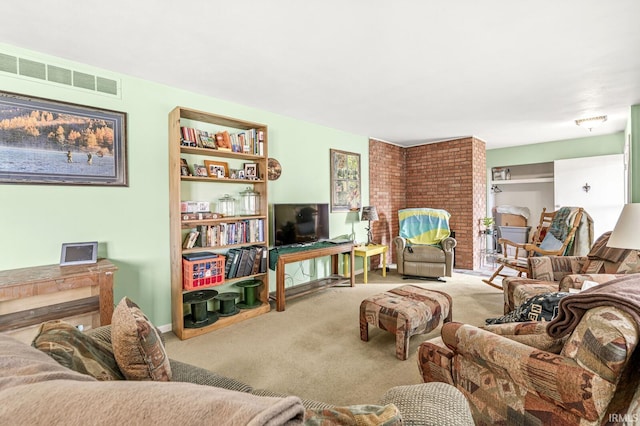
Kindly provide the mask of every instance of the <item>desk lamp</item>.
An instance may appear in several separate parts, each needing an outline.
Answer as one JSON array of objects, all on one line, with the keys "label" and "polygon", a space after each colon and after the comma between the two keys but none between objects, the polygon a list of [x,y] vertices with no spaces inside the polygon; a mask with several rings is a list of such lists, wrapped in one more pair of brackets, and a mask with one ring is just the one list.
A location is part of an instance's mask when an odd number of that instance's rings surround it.
[{"label": "desk lamp", "polygon": [[367,245],[373,245],[372,238],[373,240],[372,233],[371,221],[375,221],[379,219],[378,216],[377,211],[375,206],[366,206],[362,208],[361,221],[368,221],[368,228],[364,228],[367,230]]}]

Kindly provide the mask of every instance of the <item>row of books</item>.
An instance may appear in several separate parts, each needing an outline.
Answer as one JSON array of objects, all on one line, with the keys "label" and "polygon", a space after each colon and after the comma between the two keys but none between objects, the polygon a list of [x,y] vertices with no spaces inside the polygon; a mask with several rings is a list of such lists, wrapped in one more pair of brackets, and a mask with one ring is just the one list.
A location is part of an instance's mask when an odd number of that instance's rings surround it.
[{"label": "row of books", "polygon": [[211,225],[200,225],[190,230],[183,242],[183,248],[188,249],[195,247],[205,247],[220,246],[236,244],[264,242],[264,219],[247,219],[241,221]]},{"label": "row of books", "polygon": [[235,248],[229,249],[226,255],[225,264],[225,278],[228,279],[264,273],[267,271],[267,262],[268,248],[263,246],[250,246],[252,247]]},{"label": "row of books", "polygon": [[181,145],[187,146],[207,148],[258,155],[264,155],[264,131],[255,129],[244,130],[236,133],[230,133],[227,131],[222,131],[214,133],[201,130],[189,127],[181,126]]}]

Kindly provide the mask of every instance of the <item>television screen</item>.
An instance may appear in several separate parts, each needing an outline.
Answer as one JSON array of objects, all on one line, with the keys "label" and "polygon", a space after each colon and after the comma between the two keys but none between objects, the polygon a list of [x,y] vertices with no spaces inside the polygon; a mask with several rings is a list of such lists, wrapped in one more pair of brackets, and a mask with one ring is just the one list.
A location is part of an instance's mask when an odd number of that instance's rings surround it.
[{"label": "television screen", "polygon": [[329,238],[329,213],[328,204],[310,204],[273,204],[272,220],[273,228],[271,235],[273,235],[273,245],[277,246],[307,243]]}]

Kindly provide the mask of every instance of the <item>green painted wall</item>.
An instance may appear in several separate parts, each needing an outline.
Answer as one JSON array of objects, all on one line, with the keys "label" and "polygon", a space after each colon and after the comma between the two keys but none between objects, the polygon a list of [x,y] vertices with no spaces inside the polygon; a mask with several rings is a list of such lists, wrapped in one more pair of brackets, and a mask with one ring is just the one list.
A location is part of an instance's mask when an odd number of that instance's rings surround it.
[{"label": "green painted wall", "polygon": [[635,105],[630,108],[630,112],[627,129],[626,136],[630,134],[631,146],[630,156],[631,186],[631,202],[637,203],[640,202],[640,105]]},{"label": "green painted wall", "polygon": [[[114,300],[118,300],[125,295],[134,299],[157,325],[170,324],[168,173],[168,113],[178,105],[267,124],[269,128],[270,156],[279,159],[283,168],[282,176],[269,184],[269,202],[329,202],[329,148],[361,153],[362,187],[362,203],[368,204],[368,137],[352,134],[174,88],[45,55],[0,43],[0,52],[120,80],[122,86],[121,99],[0,72],[0,90],[102,108],[128,112],[127,136],[129,187],[119,188],[0,184],[0,270],[58,263],[62,242],[100,241],[99,255],[111,259],[119,268],[115,281]],[[366,238],[365,223],[347,224],[347,213],[331,214],[331,236],[356,232],[356,238],[361,241]],[[318,269],[328,269],[322,262],[318,262]]]},{"label": "green painted wall", "polygon": [[613,133],[613,134],[532,144],[521,146],[487,150],[487,167],[489,171],[493,167],[497,167],[510,165],[531,164],[571,158],[596,156],[623,153],[624,147],[624,132]]}]

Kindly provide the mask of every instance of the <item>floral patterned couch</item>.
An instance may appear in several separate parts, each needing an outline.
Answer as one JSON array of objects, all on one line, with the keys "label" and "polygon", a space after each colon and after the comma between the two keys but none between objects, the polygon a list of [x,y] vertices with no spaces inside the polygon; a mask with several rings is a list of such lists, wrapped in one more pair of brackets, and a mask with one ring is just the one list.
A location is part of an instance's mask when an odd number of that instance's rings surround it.
[{"label": "floral patterned couch", "polygon": [[524,322],[485,326],[481,328],[454,322],[443,325],[440,339],[424,342],[419,348],[418,363],[424,382],[443,382],[453,384],[464,393],[470,403],[475,424],[497,424],[592,425],[604,423],[617,424],[624,420],[640,419],[638,404],[638,393],[640,350],[635,350],[638,343],[640,318],[640,275],[634,274],[564,298],[560,303],[560,314],[551,322]]}]

